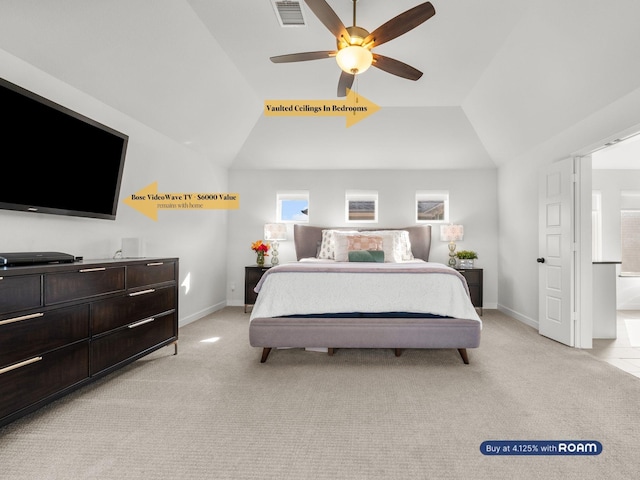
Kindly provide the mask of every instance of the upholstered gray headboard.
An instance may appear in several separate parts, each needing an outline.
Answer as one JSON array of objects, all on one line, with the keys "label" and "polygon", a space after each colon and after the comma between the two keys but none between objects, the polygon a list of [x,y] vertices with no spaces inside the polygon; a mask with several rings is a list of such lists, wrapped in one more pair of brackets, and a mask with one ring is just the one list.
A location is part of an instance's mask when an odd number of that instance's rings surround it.
[{"label": "upholstered gray headboard", "polygon": [[315,257],[317,252],[318,246],[322,239],[322,231],[329,228],[339,230],[356,230],[360,231],[383,230],[403,230],[408,231],[414,257],[425,261],[429,260],[430,247],[431,241],[431,225],[423,225],[400,228],[376,228],[322,227],[299,224],[294,224],[294,241],[297,259]]}]

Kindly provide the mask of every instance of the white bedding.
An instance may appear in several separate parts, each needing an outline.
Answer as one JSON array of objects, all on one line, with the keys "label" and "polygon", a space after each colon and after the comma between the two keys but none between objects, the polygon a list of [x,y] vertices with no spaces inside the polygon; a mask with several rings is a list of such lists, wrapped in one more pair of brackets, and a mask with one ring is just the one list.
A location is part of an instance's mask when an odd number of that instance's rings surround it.
[{"label": "white bedding", "polygon": [[[359,264],[325,261],[296,262],[292,265],[281,265],[268,270],[256,288],[259,293],[250,318],[313,314],[323,314],[357,312],[366,313],[400,312],[423,313],[481,321],[470,300],[464,279],[459,273],[444,264],[415,260],[400,263]],[[330,271],[332,264],[336,266],[337,271]],[[321,271],[311,272],[316,267]]]}]

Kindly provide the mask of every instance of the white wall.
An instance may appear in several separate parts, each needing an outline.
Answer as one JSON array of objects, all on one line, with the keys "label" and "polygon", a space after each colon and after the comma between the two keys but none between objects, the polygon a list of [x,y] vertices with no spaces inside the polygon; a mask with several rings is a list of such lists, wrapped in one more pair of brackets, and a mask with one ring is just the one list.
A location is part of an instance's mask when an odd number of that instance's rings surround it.
[{"label": "white wall", "polygon": [[[180,283],[189,275],[191,288],[180,287],[179,315],[181,326],[225,305],[226,262],[204,262],[203,258],[214,259],[226,250],[227,211],[221,211],[160,211],[158,221],[152,221],[120,201],[116,221],[0,210],[0,252],[59,251],[90,259],[111,258],[120,247],[122,237],[137,237],[142,240],[143,254],[147,256],[168,256],[180,258]],[[160,192],[196,192],[225,191],[227,186],[226,169],[213,166],[211,161],[62,82],[0,50],[0,76],[10,81],[129,135],[129,141],[120,196],[120,200],[157,180]],[[5,157],[2,162],[11,161]]]},{"label": "white wall", "polygon": [[[640,191],[640,170],[593,170],[592,189],[602,192],[602,261],[621,261],[620,221],[621,191]],[[640,277],[617,277],[617,310],[640,310]],[[617,266],[618,274],[621,266]]]},{"label": "white wall", "polygon": [[[229,170],[229,190],[240,194],[240,209],[229,213],[228,260],[228,305],[244,305],[244,267],[255,263],[255,254],[250,248],[251,242],[263,238],[263,224],[275,221],[276,209],[276,194],[283,191],[306,190],[310,193],[310,224],[321,226],[345,226],[345,190],[376,190],[379,196],[378,223],[366,226],[395,227],[415,225],[415,194],[417,190],[449,190],[451,222],[464,224],[465,240],[458,242],[458,248],[478,251],[477,267],[484,268],[484,308],[497,308],[497,219],[496,170],[455,171],[428,170],[418,171],[366,170],[318,170],[314,171],[294,170],[271,171],[255,170]],[[430,260],[445,263],[449,260],[447,245],[439,240],[439,227],[434,227]],[[280,242],[280,262],[295,261],[293,241]]]},{"label": "white wall", "polygon": [[499,191],[499,237],[500,241],[498,263],[499,293],[498,308],[529,325],[537,327],[538,295],[538,266],[536,262],[538,247],[538,176],[539,162],[514,162],[500,166],[498,177]]}]

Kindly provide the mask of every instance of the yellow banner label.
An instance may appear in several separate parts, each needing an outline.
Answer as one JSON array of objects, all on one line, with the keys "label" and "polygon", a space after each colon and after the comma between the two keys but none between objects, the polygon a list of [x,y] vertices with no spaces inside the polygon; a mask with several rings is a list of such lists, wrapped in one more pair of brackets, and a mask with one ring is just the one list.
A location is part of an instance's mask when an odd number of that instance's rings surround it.
[{"label": "yellow banner label", "polygon": [[344,116],[346,120],[346,127],[349,127],[378,111],[380,107],[364,97],[347,88],[347,96],[345,100],[266,100],[264,103],[264,116],[271,116]]},{"label": "yellow banner label", "polygon": [[125,198],[124,203],[137,210],[152,219],[156,221],[158,216],[157,212],[162,209],[171,210],[200,210],[223,209],[239,209],[239,194],[235,193],[220,193],[216,192],[204,193],[158,193],[157,190],[158,183],[154,182],[141,190]]}]

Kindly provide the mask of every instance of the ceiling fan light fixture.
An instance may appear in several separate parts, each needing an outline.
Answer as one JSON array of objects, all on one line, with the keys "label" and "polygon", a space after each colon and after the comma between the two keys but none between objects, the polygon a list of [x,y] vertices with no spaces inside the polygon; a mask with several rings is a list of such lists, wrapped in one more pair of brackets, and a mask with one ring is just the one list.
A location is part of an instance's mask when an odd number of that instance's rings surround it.
[{"label": "ceiling fan light fixture", "polygon": [[373,66],[390,74],[410,80],[415,81],[422,77],[422,72],[409,65],[389,57],[378,54],[373,55],[371,50],[404,34],[420,25],[436,14],[435,9],[431,3],[427,1],[392,18],[371,32],[356,25],[356,4],[358,0],[353,0],[353,25],[347,28],[325,0],[304,0],[305,4],[334,36],[337,44],[335,50],[308,52],[271,57],[271,62],[278,63],[299,62],[309,60],[315,60],[335,56],[338,64],[342,71],[339,78],[337,92],[338,96],[345,96],[347,91],[356,79],[356,74],[364,73],[369,67]]},{"label": "ceiling fan light fixture", "polygon": [[352,45],[339,50],[336,56],[336,60],[339,66],[345,73],[354,74],[360,74],[367,70],[371,65],[373,61],[373,56],[370,50],[364,47],[357,45]]}]

